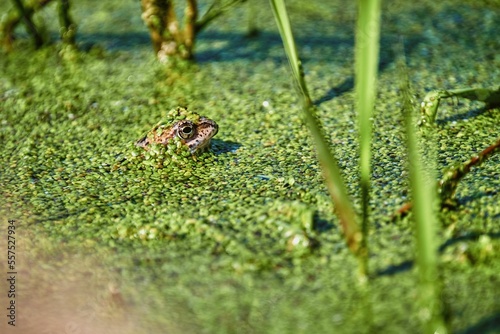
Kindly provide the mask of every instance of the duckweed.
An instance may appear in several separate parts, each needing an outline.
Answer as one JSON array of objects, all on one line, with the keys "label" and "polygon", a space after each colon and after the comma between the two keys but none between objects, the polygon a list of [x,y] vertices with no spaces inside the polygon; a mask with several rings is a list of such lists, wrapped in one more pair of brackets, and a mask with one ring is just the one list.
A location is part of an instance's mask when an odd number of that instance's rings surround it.
[{"label": "duckweed", "polygon": [[[237,10],[201,36],[197,49],[198,65],[184,64],[167,68],[157,63],[151,53],[147,34],[139,17],[127,24],[120,22],[138,12],[137,3],[121,3],[110,16],[110,2],[83,1],[74,7],[75,18],[82,18],[77,39],[84,47],[102,48],[102,52],[79,53],[77,59],[61,59],[56,46],[34,51],[27,45],[0,57],[0,173],[2,218],[20,220],[19,231],[31,231],[39,239],[56,245],[51,256],[66,248],[105,252],[100,270],[119,273],[123,294],[130,308],[144,319],[141,326],[158,325],[149,332],[160,333],[162,328],[173,328],[173,332],[272,332],[360,332],[417,332],[417,321],[412,315],[416,281],[411,266],[413,258],[411,219],[390,222],[391,213],[408,200],[405,152],[393,61],[390,52],[382,53],[379,97],[374,114],[372,232],[370,240],[374,329],[364,328],[363,296],[352,284],[356,265],[345,246],[327,193],[287,75],[286,61],[274,27],[264,26],[262,37],[242,43],[244,28],[238,29],[243,12]],[[498,232],[500,184],[498,174],[499,157],[494,157],[463,179],[456,189],[457,206],[441,214],[444,231],[441,237],[442,271],[453,331],[492,327],[498,307],[498,269],[500,265]],[[500,73],[494,56],[499,24],[477,25],[485,20],[496,21],[491,9],[425,1],[420,16],[408,2],[398,1],[397,13],[386,7],[381,50],[392,50],[391,41],[407,34],[410,75],[416,94],[423,97],[428,90],[476,85],[493,86]],[[359,207],[357,138],[352,90],[342,88],[352,74],[352,25],[354,6],[328,2],[307,5],[290,1],[290,12],[298,27],[297,38],[304,46],[306,76],[351,194]],[[460,100],[457,104],[443,102],[437,121],[436,140],[439,175],[448,165],[465,160],[498,138],[499,110],[482,112],[474,102]],[[216,121],[221,126],[210,151],[194,156],[176,141],[144,151],[133,144],[160,119],[162,123],[194,117],[172,109],[181,104]],[[455,29],[457,20],[475,34],[465,36]],[[269,12],[259,8],[260,22],[273,22]],[[104,27],[114,38],[93,40]]]}]

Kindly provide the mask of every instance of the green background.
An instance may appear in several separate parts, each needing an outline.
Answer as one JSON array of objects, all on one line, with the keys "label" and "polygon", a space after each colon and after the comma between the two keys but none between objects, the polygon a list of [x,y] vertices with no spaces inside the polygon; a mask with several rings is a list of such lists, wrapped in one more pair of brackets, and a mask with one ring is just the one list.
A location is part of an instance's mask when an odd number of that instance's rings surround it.
[{"label": "green background", "polygon": [[[255,1],[253,22],[260,30],[258,37],[248,38],[248,12],[245,4],[227,13],[199,35],[195,51],[196,64],[159,64],[155,59],[137,1],[73,1],[72,14],[78,26],[77,41],[83,52],[70,62],[58,56],[59,45],[35,51],[21,28],[13,54],[0,53],[0,165],[2,232],[7,226],[7,219],[17,219],[20,276],[25,282],[19,291],[25,315],[19,320],[27,333],[42,328],[112,332],[303,333],[420,332],[419,314],[415,314],[417,291],[411,218],[391,221],[393,212],[408,200],[408,179],[396,60],[397,43],[403,38],[416,109],[429,90],[497,86],[500,73],[500,10],[497,3],[384,1],[381,34],[379,80],[374,116],[372,226],[369,243],[371,279],[368,293],[356,287],[356,261],[346,248],[304,124],[280,38],[267,1]],[[441,214],[440,255],[444,302],[447,306],[452,330],[459,333],[500,333],[500,204],[500,157],[496,155],[466,177],[457,189],[458,206]],[[355,3],[337,2],[287,2],[306,73],[306,79],[358,212],[359,204],[357,127],[353,96]],[[220,129],[209,152],[192,162],[161,170],[128,165],[111,172],[112,167],[132,150],[132,143],[179,104],[217,121]],[[438,113],[436,143],[438,177],[446,166],[466,160],[498,139],[500,117],[498,110],[484,111],[482,103],[465,100],[443,101]],[[54,3],[39,14],[49,35],[58,40]]]}]

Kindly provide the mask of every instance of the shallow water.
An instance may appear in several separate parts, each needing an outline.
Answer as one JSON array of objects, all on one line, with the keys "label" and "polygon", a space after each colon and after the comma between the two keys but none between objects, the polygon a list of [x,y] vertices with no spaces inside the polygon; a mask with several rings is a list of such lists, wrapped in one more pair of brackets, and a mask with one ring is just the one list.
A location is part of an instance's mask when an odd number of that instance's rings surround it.
[{"label": "shallow water", "polygon": [[[138,3],[85,1],[74,5],[73,14],[79,26],[77,40],[82,48],[93,49],[74,63],[58,59],[56,47],[34,52],[22,37],[13,54],[1,56],[0,95],[2,220],[17,219],[22,262],[19,276],[27,281],[20,293],[25,300],[25,318],[19,320],[27,332],[41,329],[122,332],[282,332],[421,332],[415,306],[418,279],[412,263],[414,257],[412,221],[409,217],[392,223],[389,216],[409,198],[396,63],[397,43],[403,38],[416,109],[428,90],[498,86],[500,76],[500,8],[483,5],[424,2],[415,5],[399,1],[384,4],[378,90],[374,121],[372,210],[373,224],[370,245],[372,328],[367,328],[366,297],[355,285],[356,262],[345,247],[299,108],[279,36],[267,3],[261,2],[255,22],[261,35],[247,39],[246,10],[243,6],[222,17],[200,35],[196,49],[196,65],[163,66],[155,61]],[[440,239],[444,300],[449,307],[453,332],[497,332],[500,308],[498,291],[500,198],[499,158],[498,154],[466,177],[457,189],[458,207],[442,214]],[[337,2],[306,6],[293,0],[288,5],[312,95],[343,172],[350,193],[359,209],[356,119],[353,97],[353,61],[355,6]],[[112,169],[131,149],[132,143],[179,104],[217,121],[219,129],[210,154],[159,170],[128,165]],[[454,162],[464,161],[497,140],[500,121],[498,110],[483,111],[483,103],[462,100],[443,101],[437,120],[437,173]],[[53,7],[42,13],[51,34],[56,37]],[[62,313],[56,322],[49,314]],[[45,304],[50,312],[39,312]]]}]

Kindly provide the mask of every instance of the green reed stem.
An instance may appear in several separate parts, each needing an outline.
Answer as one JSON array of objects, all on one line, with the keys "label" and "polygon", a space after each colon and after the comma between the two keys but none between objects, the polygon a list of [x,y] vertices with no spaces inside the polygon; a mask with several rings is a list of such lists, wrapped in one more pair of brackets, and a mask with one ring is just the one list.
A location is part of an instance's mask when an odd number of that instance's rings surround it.
[{"label": "green reed stem", "polygon": [[436,228],[439,223],[436,213],[436,207],[438,202],[436,184],[433,177],[428,175],[429,171],[425,170],[422,157],[419,152],[415,125],[412,115],[414,110],[411,98],[408,76],[404,59],[399,61],[400,69],[400,92],[402,101],[406,132],[409,164],[410,187],[413,200],[413,210],[415,221],[417,263],[420,281],[420,289],[417,313],[424,326],[423,333],[436,333],[443,334],[448,332],[443,316],[444,310],[441,298],[441,286],[438,273],[438,249],[436,241]]},{"label": "green reed stem", "polygon": [[380,0],[358,0],[358,12],[356,32],[355,59],[355,82],[356,106],[358,117],[360,148],[360,163],[362,203],[362,232],[363,236],[361,249],[365,267],[364,271],[367,272],[368,248],[367,242],[369,229],[369,210],[370,192],[371,160],[372,116],[376,96],[377,74],[379,54],[380,18]]},{"label": "green reed stem", "polygon": [[319,162],[332,200],[334,204],[343,230],[347,245],[354,254],[359,257],[362,237],[355,213],[343,182],[337,162],[330,150],[329,144],[325,139],[324,133],[321,125],[316,116],[315,110],[308,92],[301,63],[298,54],[285,5],[283,0],[270,0],[271,6],[281,35],[285,50],[293,75],[294,80],[303,104],[304,117],[313,139],[317,152]]},{"label": "green reed stem", "polygon": [[285,51],[296,83],[301,95],[305,99],[305,103],[308,108],[312,106],[312,104],[305,81],[301,60],[299,59],[295,41],[292,31],[284,0],[270,0],[273,11],[284,46]]}]

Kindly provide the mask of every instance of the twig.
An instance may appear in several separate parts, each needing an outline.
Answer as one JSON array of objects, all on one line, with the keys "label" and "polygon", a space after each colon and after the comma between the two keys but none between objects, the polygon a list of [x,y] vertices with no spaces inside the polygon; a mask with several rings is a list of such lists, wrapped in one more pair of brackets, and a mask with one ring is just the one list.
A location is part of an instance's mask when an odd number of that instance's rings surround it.
[{"label": "twig", "polygon": [[[457,166],[449,168],[444,174],[443,178],[438,183],[438,193],[440,196],[442,206],[447,204],[455,193],[459,182],[463,177],[469,173],[472,167],[481,164],[494,154],[500,151],[500,137],[496,142],[488,147],[478,154],[473,156],[466,163],[461,163]],[[407,215],[412,208],[412,203],[409,202],[402,205],[393,215],[393,219]]]},{"label": "twig", "polygon": [[217,4],[221,1],[216,1],[211,5],[207,11],[203,16],[196,24],[195,28],[196,32],[198,32],[205,28],[209,23],[215,19],[220,16],[226,11],[236,4],[245,2],[247,0],[232,0],[227,3],[219,6]]},{"label": "twig", "polygon": [[69,13],[70,5],[69,0],[60,0],[59,2],[58,11],[61,28],[61,38],[64,43],[70,45],[75,45],[76,26]]},{"label": "twig", "polygon": [[10,41],[13,39],[12,34],[15,27],[21,19],[26,26],[29,33],[33,36],[36,48],[41,47],[44,43],[42,34],[38,30],[32,19],[33,14],[37,8],[42,7],[49,3],[52,0],[42,0],[37,3],[36,6],[24,6],[21,0],[12,0],[18,12],[19,16],[14,15],[4,24],[6,28],[3,29],[5,34],[6,34],[5,39]]}]

